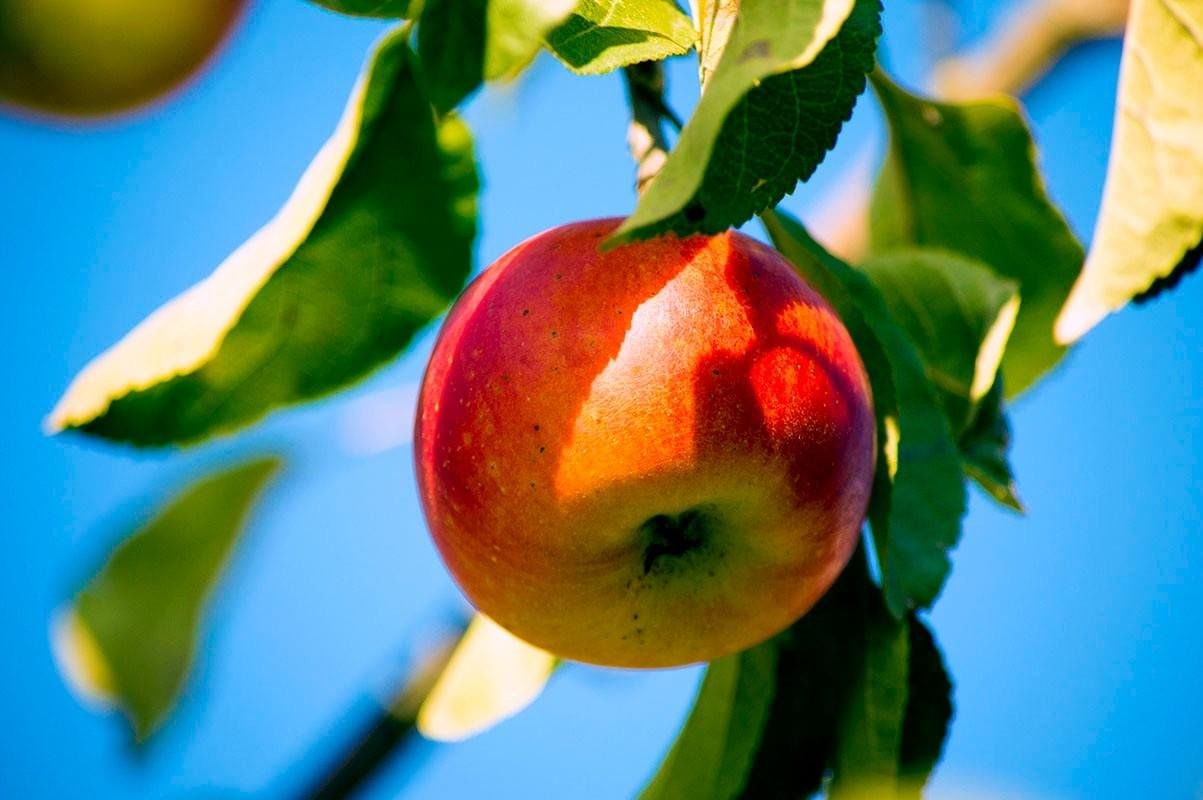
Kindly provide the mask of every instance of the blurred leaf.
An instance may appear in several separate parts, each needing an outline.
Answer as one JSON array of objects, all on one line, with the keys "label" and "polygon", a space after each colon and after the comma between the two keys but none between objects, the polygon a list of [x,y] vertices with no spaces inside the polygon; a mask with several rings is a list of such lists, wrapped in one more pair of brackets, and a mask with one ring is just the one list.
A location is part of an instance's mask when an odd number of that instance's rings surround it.
[{"label": "blurred leaf", "polygon": [[880,22],[880,0],[743,0],[729,41],[701,99],[659,175],[641,196],[636,209],[612,237],[612,243],[646,238],[668,231],[683,235],[698,232],[716,233],[745,221],[776,202],[812,173],[835,141],[865,84],[864,74],[872,68]]},{"label": "blurred leaf", "polygon": [[924,787],[935,766],[940,760],[953,714],[952,683],[932,633],[918,618],[912,615],[908,622],[909,651],[908,692],[900,749],[900,796],[920,798]]},{"label": "blurred leaf", "polygon": [[107,562],[76,596],[69,610],[55,623],[55,651],[66,678],[83,693],[118,705],[130,722],[136,741],[143,742],[163,723],[179,696],[192,666],[204,608],[223,573],[255,498],[281,465],[277,458],[259,458],[205,477],[174,498],[159,513],[116,548]]},{"label": "blurred leaf", "polygon": [[775,246],[797,266],[803,277],[831,303],[848,328],[866,366],[874,392],[874,402],[879,421],[878,475],[869,511],[887,605],[897,619],[912,607],[930,605],[939,594],[950,568],[948,552],[959,539],[966,501],[961,459],[940,400],[929,378],[918,350],[893,317],[881,295],[866,276],[827,253],[797,221],[780,211],[766,212],[762,217]]},{"label": "blurred leaf", "polygon": [[968,427],[978,404],[993,385],[1020,305],[1015,283],[1001,279],[982,264],[948,252],[929,249],[909,249],[870,258],[860,265],[881,293],[891,313],[920,350],[930,378],[942,396],[954,433],[960,434]]},{"label": "blurred leaf", "polygon": [[891,130],[891,146],[871,205],[872,245],[875,252],[913,245],[945,248],[981,261],[1001,276],[1017,282],[1022,302],[1002,367],[1010,394],[1021,393],[1058,362],[1065,351],[1053,341],[1051,325],[1083,260],[1083,249],[1045,192],[1034,163],[1034,147],[1016,102],[1004,97],[960,104],[934,102],[905,92],[878,72],[873,79]]},{"label": "blurred leaf", "polygon": [[757,647],[715,661],[708,667],[691,714],[653,779],[640,795],[642,800],[714,800],[739,796],[745,776],[750,768],[772,702],[776,645],[771,641]]},{"label": "blurred leaf", "polygon": [[998,502],[1022,514],[1025,509],[1019,497],[1008,455],[1012,440],[1011,427],[1006,415],[1001,375],[978,407],[969,427],[960,435],[959,446],[964,459],[966,472],[975,480]]},{"label": "blurred leaf", "polygon": [[411,0],[311,0],[316,4],[331,10],[349,15],[356,16],[384,18],[405,18],[409,16]]},{"label": "blurred leaf", "polygon": [[565,20],[577,4],[577,0],[425,0],[417,37],[417,46],[430,94],[436,107],[444,111],[455,107],[477,89],[483,81],[512,78],[529,64],[537,54],[546,35]]},{"label": "blurred leaf", "polygon": [[483,615],[477,614],[418,712],[417,723],[419,731],[428,738],[441,741],[459,741],[475,735],[520,712],[540,695],[557,663],[556,657],[517,638]]},{"label": "blurred leaf", "polygon": [[453,116],[437,124],[415,79],[413,60],[401,30],[387,35],[375,52],[332,139],[322,149],[277,217],[228,258],[213,275],[155,312],[123,340],[91,363],[76,379],[47,422],[51,431],[76,428],[101,437],[144,445],[189,443],[252,423],[275,408],[318,398],[360,379],[395,356],[455,297],[469,272],[475,228],[476,175],[468,129]]},{"label": "blurred leaf", "polygon": [[1203,243],[1203,68],[1203,4],[1178,0],[1133,0],[1124,48],[1112,149],[1101,209],[1087,263],[1056,323],[1057,340],[1070,343],[1084,334],[1108,313],[1118,309],[1158,280],[1197,266],[1203,251],[1190,253]]}]

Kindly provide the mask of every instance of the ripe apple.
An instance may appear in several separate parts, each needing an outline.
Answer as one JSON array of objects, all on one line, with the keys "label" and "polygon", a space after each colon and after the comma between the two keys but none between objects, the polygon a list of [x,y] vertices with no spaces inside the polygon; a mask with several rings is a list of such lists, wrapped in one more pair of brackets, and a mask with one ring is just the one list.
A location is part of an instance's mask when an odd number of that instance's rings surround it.
[{"label": "ripe apple", "polygon": [[457,301],[439,335],[421,389],[415,435],[416,470],[422,503],[435,543],[462,590],[479,609],[519,637],[568,659],[621,667],[664,667],[708,660],[751,646],[782,630],[811,608],[843,568],[855,547],[871,488],[875,455],[875,427],[869,383],[852,341],[832,309],[777,252],[738,232],[681,239],[669,236],[602,251],[598,248],[619,220],[597,220],[557,227],[516,246],[485,271]]},{"label": "ripe apple", "polygon": [[0,101],[22,109],[70,117],[94,117],[125,111],[167,94],[195,73],[225,37],[247,0],[4,0],[0,5]]}]

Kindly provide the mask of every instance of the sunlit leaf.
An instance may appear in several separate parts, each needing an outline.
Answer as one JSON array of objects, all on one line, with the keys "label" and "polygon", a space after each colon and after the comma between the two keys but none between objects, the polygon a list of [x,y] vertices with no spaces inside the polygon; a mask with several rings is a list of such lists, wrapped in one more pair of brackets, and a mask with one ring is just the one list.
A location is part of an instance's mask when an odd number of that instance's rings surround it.
[{"label": "sunlit leaf", "polygon": [[1112,148],[1101,210],[1086,265],[1055,325],[1058,341],[1073,342],[1093,327],[1104,316],[1177,271],[1196,269],[1203,254],[1203,45],[1203,4],[1189,0],[1133,0],[1124,47]]},{"label": "sunlit leaf", "polygon": [[909,648],[908,693],[901,741],[899,767],[900,795],[920,799],[924,785],[941,757],[953,715],[952,682],[932,633],[918,618],[911,616],[908,622]]},{"label": "sunlit leaf", "polygon": [[878,475],[869,511],[888,608],[899,619],[910,607],[930,605],[939,593],[950,569],[948,551],[958,542],[966,501],[961,461],[949,423],[916,346],[893,318],[882,296],[865,275],[828,254],[796,220],[776,210],[762,217],[775,246],[796,265],[803,276],[832,304],[850,332],[870,376],[879,423]]},{"label": "sunlit leaf", "polygon": [[411,0],[311,0],[316,4],[337,12],[353,16],[384,18],[407,18],[410,12]]},{"label": "sunlit leaf", "polygon": [[890,125],[891,143],[871,208],[871,236],[874,253],[914,245],[944,248],[974,258],[1018,285],[1022,302],[1002,364],[1008,393],[1015,395],[1027,388],[1059,361],[1065,351],[1052,340],[1052,324],[1083,261],[1083,249],[1044,190],[1035,165],[1033,143],[1015,101],[1003,97],[959,104],[934,102],[906,92],[877,72],[873,81]]},{"label": "sunlit leaf", "polygon": [[417,715],[418,729],[425,737],[441,741],[459,741],[475,735],[520,712],[540,695],[557,663],[554,656],[517,638],[479,613],[473,620],[450,660],[423,703]]},{"label": "sunlit leaf", "polygon": [[582,0],[571,15],[547,36],[546,45],[556,57],[577,74],[600,74],[638,62],[662,59],[687,52],[694,44],[696,35],[691,20],[670,0]]},{"label": "sunlit leaf", "polygon": [[415,77],[413,57],[401,32],[393,32],[377,48],[332,139],[322,149],[277,217],[229,257],[210,277],[156,311],[123,340],[91,363],[76,379],[47,422],[52,431],[74,428],[99,436],[144,445],[187,443],[250,424],[275,408],[317,398],[360,379],[395,356],[454,298],[469,272],[475,228],[476,177],[470,134],[455,116],[436,123]]},{"label": "sunlit leaf", "polygon": [[205,606],[223,574],[254,500],[281,464],[278,459],[265,457],[210,475],[190,486],[118,546],[102,569],[90,579],[56,621],[54,632],[55,651],[63,674],[82,695],[118,706],[130,722],[136,741],[145,741],[164,721],[177,701],[191,670]]},{"label": "sunlit leaf", "polygon": [[969,424],[977,405],[993,385],[1019,308],[1019,299],[1015,283],[1001,279],[981,263],[944,251],[912,248],[870,258],[859,265],[869,276],[882,295],[893,316],[921,351],[928,375],[943,397],[954,432],[959,435]]},{"label": "sunlit leaf", "polygon": [[437,108],[445,110],[453,108],[475,91],[484,81],[512,78],[530,63],[538,52],[546,35],[565,20],[577,4],[577,0],[425,0],[418,32],[418,50],[431,96]]},{"label": "sunlit leaf", "polygon": [[715,233],[745,221],[776,202],[812,173],[834,142],[865,84],[864,75],[872,66],[880,25],[878,0],[743,0],[733,30],[701,99],[659,175],[640,197],[636,210],[611,238],[616,242],[649,237],[668,231],[684,234],[703,232]]},{"label": "sunlit leaf", "polygon": [[776,651],[776,643],[771,642],[718,660],[708,667],[690,716],[656,774],[640,796],[642,800],[715,800],[740,796],[744,778],[751,765],[772,702]]}]

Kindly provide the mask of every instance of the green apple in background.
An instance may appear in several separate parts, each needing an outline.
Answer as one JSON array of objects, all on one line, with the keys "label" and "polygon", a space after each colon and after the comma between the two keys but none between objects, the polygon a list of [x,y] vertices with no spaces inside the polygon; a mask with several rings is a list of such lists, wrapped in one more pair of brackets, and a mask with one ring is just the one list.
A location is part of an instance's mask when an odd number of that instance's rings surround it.
[{"label": "green apple in background", "polygon": [[220,45],[248,0],[0,0],[0,102],[18,109],[69,118],[101,117],[127,111],[167,95],[195,74]]}]

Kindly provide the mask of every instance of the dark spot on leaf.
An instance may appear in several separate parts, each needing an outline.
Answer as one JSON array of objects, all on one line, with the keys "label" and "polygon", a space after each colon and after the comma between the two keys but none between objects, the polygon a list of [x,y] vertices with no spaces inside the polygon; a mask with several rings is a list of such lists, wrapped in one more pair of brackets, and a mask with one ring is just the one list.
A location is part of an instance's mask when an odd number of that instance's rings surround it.
[{"label": "dark spot on leaf", "polygon": [[740,54],[739,59],[740,63],[756,58],[765,58],[771,55],[771,42],[766,39],[758,39],[748,44]]},{"label": "dark spot on leaf", "polygon": [[683,213],[687,221],[693,223],[697,223],[703,220],[707,214],[705,208],[699,201],[694,201],[685,207]]}]

